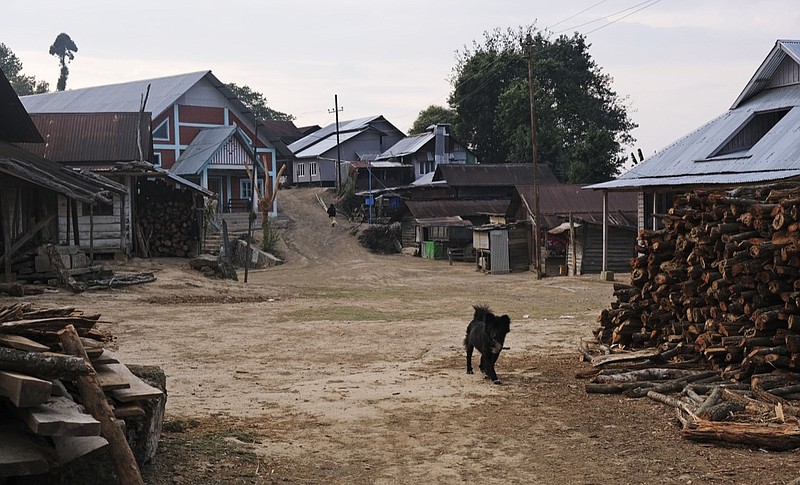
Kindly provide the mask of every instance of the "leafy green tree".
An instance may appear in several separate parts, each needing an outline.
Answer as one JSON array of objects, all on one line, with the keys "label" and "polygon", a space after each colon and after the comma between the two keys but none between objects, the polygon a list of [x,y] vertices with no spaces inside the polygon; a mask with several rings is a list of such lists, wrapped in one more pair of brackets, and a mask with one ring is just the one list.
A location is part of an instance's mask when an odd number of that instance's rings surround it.
[{"label": "leafy green tree", "polygon": [[50,45],[49,53],[59,58],[60,67],[60,75],[57,84],[57,91],[64,91],[66,87],[66,82],[69,74],[69,70],[67,66],[68,62],[74,60],[74,53],[78,51],[78,47],[67,33],[59,33],[51,47]]},{"label": "leafy green tree", "polygon": [[454,87],[448,101],[458,114],[459,138],[471,147],[482,161],[492,163],[529,161],[531,157],[529,88],[525,38],[530,34],[533,39],[533,58],[537,131],[538,162],[548,164],[560,179],[572,183],[588,183],[608,180],[617,174],[624,161],[623,146],[634,142],[630,133],[637,125],[630,120],[622,99],[611,88],[611,78],[602,72],[590,56],[585,38],[577,33],[570,37],[563,35],[553,39],[529,26],[513,30],[487,32],[483,43],[473,42],[472,47],[459,52],[452,82]]},{"label": "leafy green tree", "polygon": [[426,132],[428,127],[437,123],[445,123],[449,124],[455,128],[458,120],[456,112],[452,109],[437,105],[431,105],[424,110],[420,111],[409,132],[410,135],[418,134]]},{"label": "leafy green tree", "polygon": [[228,83],[227,85],[244,105],[254,112],[258,118],[267,120],[282,121],[292,121],[296,118],[293,115],[277,111],[269,107],[266,99],[262,93],[254,91],[246,85],[239,86],[234,83]]},{"label": "leafy green tree", "polygon": [[3,72],[18,96],[24,96],[33,94],[46,93],[49,89],[48,82],[36,80],[34,76],[27,76],[22,73],[22,63],[16,55],[4,44],[0,42],[0,68]]}]

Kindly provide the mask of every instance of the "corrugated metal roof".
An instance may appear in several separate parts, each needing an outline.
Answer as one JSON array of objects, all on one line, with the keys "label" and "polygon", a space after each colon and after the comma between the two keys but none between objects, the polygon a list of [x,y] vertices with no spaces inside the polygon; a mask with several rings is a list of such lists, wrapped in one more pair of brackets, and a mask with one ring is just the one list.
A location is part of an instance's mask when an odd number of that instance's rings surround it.
[{"label": "corrugated metal roof", "polygon": [[[733,108],[681,138],[655,155],[636,165],[616,180],[587,186],[592,189],[615,189],[651,186],[692,185],[721,185],[764,182],[795,176],[800,169],[800,84],[793,84],[779,87],[765,88],[781,62],[788,57],[800,64],[800,41],[788,41],[780,40],[775,46],[735,103]],[[762,137],[748,150],[714,157],[716,153],[738,133],[757,113],[786,110],[786,114]]]},{"label": "corrugated metal roof", "polygon": [[458,216],[454,216],[452,217],[444,217],[422,218],[415,219],[419,226],[423,227],[440,226],[453,226],[472,227],[472,222],[465,220]]},{"label": "corrugated metal roof", "polygon": [[[323,139],[318,139],[315,144],[309,146],[299,151],[295,151],[292,147],[306,139],[315,137],[319,131],[290,145],[289,148],[294,153],[297,158],[316,158],[337,147],[337,139],[335,134],[329,135]],[[357,131],[340,132],[338,137],[340,144],[356,137],[369,129],[369,126]]]},{"label": "corrugated metal roof", "polygon": [[142,147],[142,155],[146,160],[151,159],[152,149],[150,131],[151,124],[150,113],[126,112],[128,113],[68,113],[32,114],[31,118],[44,137],[45,143],[37,143],[19,144],[24,148],[40,156],[57,162],[68,163],[103,162],[131,161],[141,159],[137,143],[137,124],[141,133]]},{"label": "corrugated metal roof", "polygon": [[377,157],[378,160],[400,157],[415,153],[420,150],[423,146],[435,138],[434,133],[423,133],[425,134],[413,135],[405,138],[401,140]]},{"label": "corrugated metal roof", "polygon": [[98,200],[108,203],[110,198],[109,192],[122,193],[127,193],[127,189],[122,185],[98,175],[70,170],[54,162],[38,156],[20,147],[10,143],[0,141],[0,171],[39,186],[67,196],[79,201],[93,204]]},{"label": "corrugated metal roof", "polygon": [[[580,185],[564,184],[540,186],[539,197],[540,214],[546,218],[547,226],[560,224],[561,219],[572,213],[574,218],[590,222],[602,222],[603,208],[603,193],[584,190]],[[638,198],[636,192],[610,192],[608,196],[608,204],[609,220],[613,225],[636,226],[637,222]],[[532,211],[534,207],[534,194],[532,185],[516,186],[517,191]]]},{"label": "corrugated metal roof", "polygon": [[787,56],[791,57],[796,63],[800,64],[800,41],[796,40],[778,40],[772,50],[763,62],[734,103],[731,109],[736,109],[742,103],[756,94],[766,87],[769,83],[772,76]]},{"label": "corrugated metal roof", "polygon": [[586,188],[599,190],[630,189],[665,186],[679,186],[686,187],[695,186],[718,185],[724,186],[742,184],[754,184],[800,177],[800,170],[796,169],[786,170],[766,171],[762,172],[717,174],[703,175],[692,175],[680,176],[625,179],[619,179],[588,186]]},{"label": "corrugated metal roof", "polygon": [[508,209],[510,201],[506,199],[492,199],[488,200],[442,200],[420,201],[406,201],[409,210],[414,217],[418,219],[423,218],[431,218],[452,217],[456,216],[465,217],[488,213],[501,214],[505,214]]},{"label": "corrugated metal roof", "polygon": [[238,128],[234,126],[207,128],[200,131],[187,148],[176,161],[170,169],[170,172],[177,175],[194,175],[199,173],[229,139],[237,132]]},{"label": "corrugated metal roof", "polygon": [[43,140],[39,132],[27,113],[4,73],[0,69],[0,106],[2,106],[2,110],[0,110],[0,140],[15,142],[42,142]]},{"label": "corrugated metal roof", "polygon": [[172,106],[195,85],[205,79],[225,97],[243,116],[252,115],[252,111],[244,105],[227,85],[223,83],[208,70],[189,73],[101,86],[91,87],[26,96],[20,98],[28,113],[80,113],[103,112],[134,112],[139,110],[142,97],[150,84],[149,92],[145,109],[157,117]]},{"label": "corrugated metal roof", "polygon": [[100,112],[134,112],[140,109],[141,98],[147,90],[147,86],[151,85],[145,109],[157,115],[161,114],[204,77],[208,77],[212,84],[222,85],[209,70],[190,73],[129,82],[25,96],[21,98],[23,104],[30,113],[77,113]]},{"label": "corrugated metal roof", "polygon": [[[442,164],[437,167],[432,180],[437,181],[446,180],[447,185],[454,187],[459,186],[510,186],[532,184],[533,180],[532,164]],[[547,164],[538,164],[540,185],[558,184],[558,181]]]},{"label": "corrugated metal roof", "polygon": [[[312,156],[305,152],[310,147],[321,143],[328,140],[328,148],[324,150],[315,149],[314,152],[318,153],[322,153],[331,147],[336,147],[336,123],[333,123],[312,133],[289,145],[289,149],[299,157],[305,157]],[[359,133],[369,128],[371,122],[384,118],[379,115],[375,115],[367,117],[339,122],[339,137],[341,142],[343,133],[354,132]],[[332,144],[330,144],[330,137],[332,137]]]}]

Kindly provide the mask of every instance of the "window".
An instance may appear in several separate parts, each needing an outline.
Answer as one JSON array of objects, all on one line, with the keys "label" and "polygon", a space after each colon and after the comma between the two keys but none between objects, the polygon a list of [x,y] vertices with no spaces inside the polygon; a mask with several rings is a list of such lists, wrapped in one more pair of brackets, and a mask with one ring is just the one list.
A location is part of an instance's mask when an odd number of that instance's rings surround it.
[{"label": "window", "polygon": [[169,140],[170,136],[169,125],[169,117],[160,123],[153,131],[153,140]]},{"label": "window", "polygon": [[305,163],[298,163],[297,166],[297,177],[300,178],[305,178]]},{"label": "window", "polygon": [[154,165],[159,166],[161,166],[162,165],[161,154],[160,152],[155,152],[154,155],[153,161]]},{"label": "window", "polygon": [[314,177],[318,175],[318,166],[317,162],[309,162],[310,176]]},{"label": "window", "polygon": [[745,152],[749,150],[764,136],[788,113],[789,109],[776,110],[757,113],[730,139],[718,150],[711,157],[716,157],[739,152]]},{"label": "window", "polygon": [[[252,199],[253,195],[253,188],[251,180],[247,179],[240,179],[240,198],[248,200]],[[257,182],[258,184],[259,192],[263,195],[263,180],[259,179]]]}]

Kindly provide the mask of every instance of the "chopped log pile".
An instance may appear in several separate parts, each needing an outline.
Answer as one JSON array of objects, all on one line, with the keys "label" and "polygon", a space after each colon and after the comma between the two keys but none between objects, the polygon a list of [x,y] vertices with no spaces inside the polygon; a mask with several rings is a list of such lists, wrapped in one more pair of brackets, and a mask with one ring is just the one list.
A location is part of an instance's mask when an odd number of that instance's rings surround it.
[{"label": "chopped log pile", "polygon": [[56,472],[68,462],[106,446],[119,479],[122,483],[141,483],[137,463],[124,435],[125,423],[121,419],[137,419],[145,414],[145,407],[152,409],[148,400],[160,400],[162,410],[151,414],[159,434],[163,415],[164,393],[135,376],[103,346],[113,337],[95,327],[100,315],[87,315],[70,307],[35,310],[29,302],[0,306],[0,477],[36,475]]},{"label": "chopped log pile", "polygon": [[160,180],[150,181],[142,179],[139,183],[140,195],[138,209],[136,233],[140,256],[147,257],[192,257],[199,253],[199,243],[202,232],[202,202],[195,193],[186,189],[170,187]]},{"label": "chopped log pile", "polygon": [[[742,188],[727,192],[698,190],[675,197],[673,206],[662,217],[664,230],[640,231],[637,249],[639,256],[631,260],[631,284],[614,284],[615,302],[598,316],[597,345],[584,344],[581,352],[597,366],[622,366],[647,360],[650,372],[669,366],[691,366],[713,371],[713,375],[696,374],[706,393],[694,392],[695,402],[688,396],[692,379],[685,377],[606,382],[601,379],[587,386],[589,392],[624,392],[631,396],[684,392],[686,408],[678,407],[684,426],[683,435],[690,439],[732,441],[773,448],[800,446],[800,430],[790,402],[800,398],[800,326],[800,184],[779,184],[767,186]],[[719,423],[714,417],[730,418],[743,413],[750,419],[755,409],[763,421],[791,422],[780,425],[755,423]],[[727,406],[710,414],[697,413],[698,399],[705,403],[716,394],[706,407]],[[605,349],[606,356],[596,356],[598,348]],[[704,383],[718,381],[711,388]]]}]

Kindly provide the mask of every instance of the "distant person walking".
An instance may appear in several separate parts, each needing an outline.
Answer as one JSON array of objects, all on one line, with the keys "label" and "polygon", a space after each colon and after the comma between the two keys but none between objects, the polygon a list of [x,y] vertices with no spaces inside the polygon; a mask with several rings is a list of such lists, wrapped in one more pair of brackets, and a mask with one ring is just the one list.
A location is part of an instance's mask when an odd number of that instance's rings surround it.
[{"label": "distant person walking", "polygon": [[336,209],[333,203],[331,203],[328,208],[327,211],[331,225],[331,227],[333,227],[337,225],[336,216]]}]

